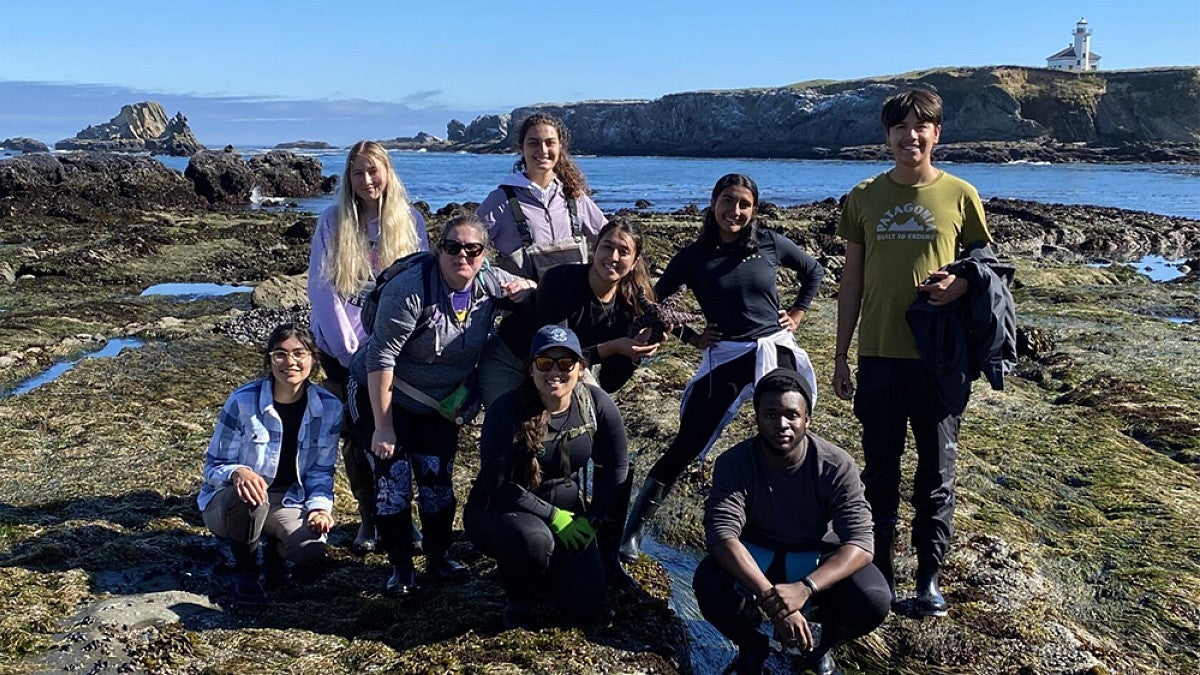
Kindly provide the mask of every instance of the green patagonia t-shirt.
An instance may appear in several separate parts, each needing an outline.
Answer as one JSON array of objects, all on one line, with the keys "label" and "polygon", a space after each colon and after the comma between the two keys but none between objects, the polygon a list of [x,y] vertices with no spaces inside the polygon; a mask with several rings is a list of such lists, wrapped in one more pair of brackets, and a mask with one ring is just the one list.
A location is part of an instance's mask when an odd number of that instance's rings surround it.
[{"label": "green patagonia t-shirt", "polygon": [[916,289],[932,271],[951,263],[963,248],[980,241],[992,242],[977,189],[943,170],[937,179],[921,186],[904,186],[893,181],[886,172],[860,183],[848,195],[842,212],[837,234],[848,241],[865,247],[863,294],[858,330],[859,355],[895,358],[921,358],[905,318],[906,310],[916,298]]}]

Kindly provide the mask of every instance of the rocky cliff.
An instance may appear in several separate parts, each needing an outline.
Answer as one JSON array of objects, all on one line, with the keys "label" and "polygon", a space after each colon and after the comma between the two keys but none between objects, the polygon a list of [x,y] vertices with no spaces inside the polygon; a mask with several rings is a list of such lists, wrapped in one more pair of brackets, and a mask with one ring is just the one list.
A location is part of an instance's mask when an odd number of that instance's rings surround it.
[{"label": "rocky cliff", "polygon": [[1153,144],[1181,144],[1200,147],[1200,67],[1074,73],[1035,68],[1000,67],[942,69],[881,78],[840,82],[818,81],[771,89],[679,93],[648,101],[595,101],[570,104],[542,104],[513,110],[507,138],[495,145],[511,149],[520,121],[537,110],[561,116],[570,127],[576,152],[612,155],[807,157],[835,157],[845,149],[882,143],[879,114],[884,99],[905,88],[924,87],[936,90],[947,104],[942,144],[967,144],[997,142],[1055,146],[1081,144],[1090,148]]},{"label": "rocky cliff", "polygon": [[119,114],[105,124],[88,126],[74,137],[58,141],[54,147],[59,150],[91,150],[129,152],[147,151],[153,154],[165,154],[179,156],[189,156],[204,149],[188,126],[186,118],[179,112],[172,118],[168,118],[162,106],[158,102],[146,101],[123,106]]}]

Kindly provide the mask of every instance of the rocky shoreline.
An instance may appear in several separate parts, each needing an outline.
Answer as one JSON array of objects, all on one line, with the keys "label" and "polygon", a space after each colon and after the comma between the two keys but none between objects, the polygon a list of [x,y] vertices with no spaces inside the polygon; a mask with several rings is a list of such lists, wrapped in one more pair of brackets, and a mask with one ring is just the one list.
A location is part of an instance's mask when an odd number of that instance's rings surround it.
[{"label": "rocky shoreline", "polygon": [[[66,374],[24,395],[0,395],[0,495],[0,670],[7,672],[224,672],[238,670],[312,672],[689,673],[687,637],[665,604],[669,582],[657,564],[645,558],[633,569],[644,590],[613,597],[614,621],[592,629],[502,630],[502,599],[493,562],[473,551],[456,526],[455,555],[469,563],[474,577],[462,586],[430,584],[419,600],[397,600],[378,593],[388,572],[382,555],[355,558],[347,551],[358,523],[347,485],[338,473],[333,566],[298,589],[279,593],[265,611],[228,608],[215,574],[226,561],[196,512],[194,497],[205,446],[224,396],[262,368],[256,346],[275,321],[306,316],[301,300],[314,214],[232,211],[198,196],[193,180],[151,168],[152,158],[97,159],[97,179],[87,184],[78,162],[44,155],[14,172],[8,159],[0,169],[0,393],[111,338],[137,339],[143,346],[111,359],[82,361]],[[837,650],[839,664],[862,673],[1177,673],[1200,669],[1200,555],[1193,518],[1200,509],[1200,327],[1167,319],[1200,319],[1200,221],[1133,211],[992,199],[984,205],[1002,253],[1016,265],[1022,361],[1001,392],[978,386],[962,431],[955,547],[945,569],[951,616],[931,622],[891,616],[878,632]],[[797,205],[762,205],[763,218],[815,255],[828,275],[799,336],[827,389],[832,361],[836,291],[845,252],[835,236],[837,200]],[[615,398],[625,418],[638,474],[642,476],[676,431],[679,394],[700,356],[671,341]],[[660,541],[679,547],[698,546],[707,467],[687,473],[655,523]],[[698,210],[630,211],[643,225],[653,275],[698,231]],[[825,390],[814,428],[861,459],[852,409]],[[187,301],[139,294],[151,284],[179,281],[254,284],[257,292]],[[1135,259],[1148,253],[1188,259],[1189,273],[1173,283],[1151,283],[1128,266],[1090,267],[1083,263]],[[477,428],[464,436],[454,488],[462,498],[477,468]],[[740,416],[715,452],[749,431],[748,415]],[[902,578],[911,578],[914,557],[902,549],[896,566]],[[56,192],[39,182],[44,175],[62,179]]]}]

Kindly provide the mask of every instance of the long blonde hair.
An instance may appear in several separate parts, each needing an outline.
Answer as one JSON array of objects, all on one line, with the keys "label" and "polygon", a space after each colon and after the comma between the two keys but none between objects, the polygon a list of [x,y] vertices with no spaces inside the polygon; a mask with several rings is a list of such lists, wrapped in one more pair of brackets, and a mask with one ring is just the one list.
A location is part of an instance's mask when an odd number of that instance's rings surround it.
[{"label": "long blonde hair", "polygon": [[341,297],[356,297],[374,276],[375,271],[371,269],[370,244],[367,237],[367,222],[359,216],[364,204],[354,193],[351,176],[353,163],[356,157],[364,156],[380,166],[387,180],[379,205],[377,252],[380,266],[385,267],[395,260],[417,250],[419,241],[416,231],[416,223],[404,186],[396,174],[386,149],[374,141],[359,141],[349,151],[339,187],[337,202],[337,223],[331,245],[326,251],[321,271]]}]

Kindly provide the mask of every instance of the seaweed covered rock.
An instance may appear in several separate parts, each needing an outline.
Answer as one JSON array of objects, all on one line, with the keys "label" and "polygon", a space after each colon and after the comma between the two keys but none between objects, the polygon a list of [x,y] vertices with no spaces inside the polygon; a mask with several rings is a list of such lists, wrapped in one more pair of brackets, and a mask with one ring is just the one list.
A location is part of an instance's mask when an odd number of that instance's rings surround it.
[{"label": "seaweed covered rock", "polygon": [[228,148],[223,151],[203,151],[192,156],[184,173],[185,177],[193,182],[195,193],[211,205],[231,205],[248,203],[255,183],[251,170],[236,152]]},{"label": "seaweed covered rock", "polygon": [[72,218],[109,214],[116,210],[134,209],[147,210],[196,207],[200,205],[191,183],[178,173],[150,157],[85,152],[67,155],[31,154],[0,162],[0,213],[57,215]]},{"label": "seaweed covered rock", "polygon": [[282,150],[273,150],[244,161],[239,153],[230,148],[220,151],[205,151],[192,156],[184,175],[195,183],[195,192],[212,205],[233,205],[249,203],[254,187],[258,188],[262,197],[311,197],[331,191],[337,183],[322,176],[320,163],[316,158]]},{"label": "seaweed covered rock", "polygon": [[321,164],[316,158],[284,150],[274,150],[252,157],[246,164],[254,176],[256,185],[262,190],[264,196],[283,197],[310,197],[319,195],[329,191],[321,171]]}]

